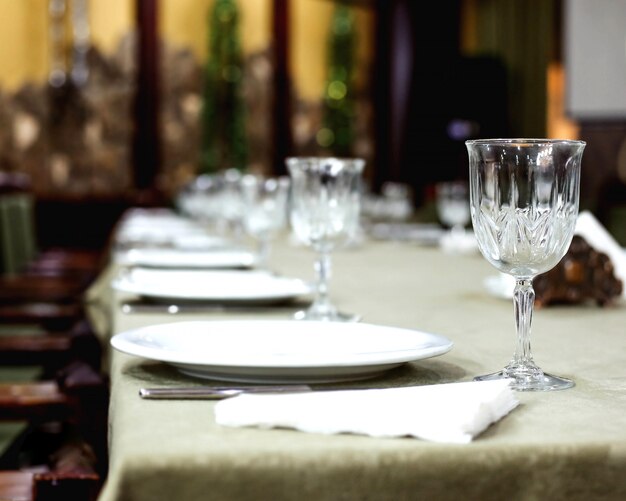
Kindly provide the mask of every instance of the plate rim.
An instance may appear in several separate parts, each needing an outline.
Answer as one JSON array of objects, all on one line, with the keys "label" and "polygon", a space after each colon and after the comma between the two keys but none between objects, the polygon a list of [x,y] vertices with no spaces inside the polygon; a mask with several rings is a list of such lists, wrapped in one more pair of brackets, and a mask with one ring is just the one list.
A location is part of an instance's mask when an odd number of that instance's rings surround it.
[{"label": "plate rim", "polygon": [[[251,268],[258,264],[259,260],[258,254],[253,251],[246,249],[224,249],[219,247],[214,249],[198,250],[194,249],[190,250],[171,248],[166,249],[150,248],[136,248],[125,251],[120,255],[120,260],[124,265],[148,268],[165,269],[204,269],[208,270],[217,269]],[[142,254],[155,254],[178,255],[187,258],[181,261],[171,260],[165,260],[138,258],[135,256]],[[231,256],[231,259],[225,259],[221,262],[214,263],[199,261],[194,262],[193,257],[201,256],[218,255]]]},{"label": "plate rim", "polygon": [[440,356],[450,351],[454,345],[453,341],[443,335],[425,332],[415,329],[360,322],[356,323],[331,323],[337,326],[359,326],[355,329],[366,328],[378,328],[386,330],[392,330],[409,334],[426,336],[431,339],[438,341],[439,345],[425,349],[418,349],[390,350],[386,352],[378,352],[377,355],[387,355],[382,358],[371,358],[357,361],[353,358],[347,361],[339,362],[335,360],[328,362],[318,362],[281,365],[274,362],[269,364],[255,364],[251,365],[249,360],[244,363],[221,363],[215,360],[207,360],[203,361],[186,359],[171,353],[164,356],[162,349],[149,347],[141,347],[129,340],[129,337],[142,334],[153,329],[165,329],[170,328],[179,335],[185,332],[184,327],[193,324],[198,324],[217,326],[221,324],[239,324],[242,328],[262,324],[289,325],[308,324],[328,327],[329,322],[319,321],[276,320],[264,319],[259,320],[247,319],[245,320],[192,320],[150,325],[128,330],[115,334],[110,340],[110,344],[117,350],[124,353],[150,360],[164,362],[172,365],[183,364],[201,367],[201,366],[256,368],[260,370],[292,368],[309,369],[313,368],[326,369],[334,367],[361,367],[377,365],[393,365]]},{"label": "plate rim", "polygon": [[[139,284],[134,284],[128,280],[126,275],[117,276],[111,282],[111,287],[116,291],[134,294],[139,296],[153,299],[195,301],[240,301],[273,300],[295,298],[314,293],[314,285],[298,277],[276,276],[268,273],[269,277],[277,281],[292,284],[292,290],[266,291],[253,294],[246,293],[240,294],[220,294],[210,295],[205,293],[201,294],[175,294],[156,287],[148,291]],[[221,274],[240,275],[244,277],[259,273],[261,271],[237,270],[185,270],[190,273]],[[156,270],[146,266],[145,270],[150,273],[158,273],[162,271],[168,273],[181,273],[186,271],[178,269]],[[142,266],[135,269],[144,269]]]}]

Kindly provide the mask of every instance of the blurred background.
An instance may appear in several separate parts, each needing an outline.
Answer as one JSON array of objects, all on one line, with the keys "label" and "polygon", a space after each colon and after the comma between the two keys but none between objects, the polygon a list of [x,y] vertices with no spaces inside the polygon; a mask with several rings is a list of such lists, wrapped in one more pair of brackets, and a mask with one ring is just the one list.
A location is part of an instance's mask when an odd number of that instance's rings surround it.
[{"label": "blurred background", "polygon": [[409,186],[417,218],[430,218],[436,182],[467,177],[466,139],[494,137],[543,137],[587,140],[583,163],[581,207],[592,210],[622,244],[626,245],[626,75],[624,50],[626,3],[614,0],[544,0],[540,2],[497,0],[453,0],[422,2],[401,0],[0,0],[0,172],[21,177],[35,195],[38,238],[41,245],[104,247],[117,220],[127,207],[171,205],[177,193],[198,175],[231,169],[270,175],[284,175],[287,155],[359,156],[365,159],[368,188],[376,194],[389,181]]}]

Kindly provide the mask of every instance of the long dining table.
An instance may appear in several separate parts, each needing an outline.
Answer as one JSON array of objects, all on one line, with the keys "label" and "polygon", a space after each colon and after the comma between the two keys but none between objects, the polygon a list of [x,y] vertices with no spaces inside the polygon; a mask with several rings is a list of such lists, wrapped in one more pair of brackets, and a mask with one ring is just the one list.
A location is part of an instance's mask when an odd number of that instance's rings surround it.
[{"label": "long dining table", "polygon": [[[285,429],[234,428],[216,425],[213,400],[147,400],[139,397],[140,388],[148,386],[186,386],[208,383],[183,374],[167,364],[110,350],[109,471],[99,501],[294,500],[529,500],[626,500],[626,306],[621,299],[612,305],[548,306],[535,310],[531,341],[536,362],[545,370],[575,380],[575,388],[550,392],[518,392],[519,406],[468,444],[437,443],[411,438],[377,438],[352,434],[317,434]],[[362,315],[362,322],[413,329],[446,337],[454,343],[451,351],[436,357],[410,362],[376,377],[342,384],[342,388],[377,388],[468,381],[477,375],[501,369],[510,360],[515,344],[513,301],[490,294],[483,281],[496,272],[478,253],[449,254],[436,247],[407,242],[367,240],[332,253],[331,299],[341,310]],[[260,309],[180,308],[175,314],[155,308],[131,310],[121,307],[131,297],[109,287],[117,268],[113,262],[90,293],[94,311],[105,319],[104,337],[145,326],[191,320],[258,319],[288,319],[302,304],[288,304]],[[282,275],[314,280],[314,252],[285,236],[273,243],[269,267]]]}]

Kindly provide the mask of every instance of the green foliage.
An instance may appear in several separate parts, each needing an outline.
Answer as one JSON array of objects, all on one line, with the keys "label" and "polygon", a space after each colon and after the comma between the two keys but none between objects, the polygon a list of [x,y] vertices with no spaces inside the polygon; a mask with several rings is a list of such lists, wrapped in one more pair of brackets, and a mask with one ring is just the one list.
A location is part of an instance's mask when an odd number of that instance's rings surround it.
[{"label": "green foliage", "polygon": [[201,173],[211,173],[229,168],[246,169],[248,149],[246,130],[246,119],[245,106],[242,94],[243,68],[243,60],[239,37],[239,11],[235,0],[217,0],[208,18],[209,30],[209,53],[204,72],[203,106],[201,115],[202,133],[200,168]]},{"label": "green foliage", "polygon": [[354,137],[354,97],[353,92],[354,50],[356,46],[356,37],[354,15],[350,8],[338,3],[333,17],[328,45],[328,60],[329,66],[324,95],[324,108],[322,128],[317,135],[318,144],[338,156],[351,156]]}]

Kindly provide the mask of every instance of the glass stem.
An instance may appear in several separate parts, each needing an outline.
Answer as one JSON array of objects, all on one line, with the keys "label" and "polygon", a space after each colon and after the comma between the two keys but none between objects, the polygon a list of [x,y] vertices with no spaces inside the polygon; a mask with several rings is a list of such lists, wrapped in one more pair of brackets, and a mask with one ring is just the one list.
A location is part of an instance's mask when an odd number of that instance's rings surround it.
[{"label": "glass stem", "polygon": [[332,310],[332,307],[329,300],[328,284],[331,274],[331,264],[330,253],[327,251],[320,251],[318,258],[315,263],[315,270],[317,274],[317,292],[314,304],[314,308],[319,311],[324,311],[326,312]]},{"label": "glass stem", "polygon": [[525,278],[523,279],[517,279],[514,294],[514,302],[515,318],[517,334],[517,344],[512,364],[518,367],[523,366],[535,366],[531,352],[530,337],[535,294],[532,284],[532,279]]},{"label": "glass stem", "polygon": [[457,239],[465,235],[465,227],[462,225],[453,225],[451,228],[450,232],[453,237]]},{"label": "glass stem", "polygon": [[270,242],[268,238],[261,238],[258,242],[258,254],[259,262],[262,267],[267,267],[269,258],[270,250]]}]

